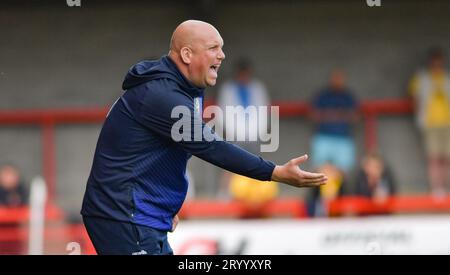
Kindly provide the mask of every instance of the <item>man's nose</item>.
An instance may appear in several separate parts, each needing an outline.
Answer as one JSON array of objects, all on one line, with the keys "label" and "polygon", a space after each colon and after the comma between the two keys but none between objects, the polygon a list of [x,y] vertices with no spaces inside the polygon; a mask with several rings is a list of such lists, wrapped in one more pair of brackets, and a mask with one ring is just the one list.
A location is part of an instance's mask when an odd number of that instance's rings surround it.
[{"label": "man's nose", "polygon": [[221,60],[225,59],[225,54],[221,48],[220,50],[217,58]]}]

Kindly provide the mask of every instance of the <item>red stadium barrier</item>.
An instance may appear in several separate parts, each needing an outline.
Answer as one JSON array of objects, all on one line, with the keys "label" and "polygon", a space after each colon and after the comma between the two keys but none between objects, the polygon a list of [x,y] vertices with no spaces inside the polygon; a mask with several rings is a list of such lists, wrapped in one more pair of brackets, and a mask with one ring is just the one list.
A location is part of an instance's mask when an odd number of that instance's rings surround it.
[{"label": "red stadium barrier", "polygon": [[[258,207],[252,206],[240,201],[192,200],[186,201],[179,213],[181,219],[230,218],[267,218],[280,217],[307,218],[305,202],[296,198],[285,198],[274,200]],[[427,213],[450,213],[450,196],[439,198],[428,196],[393,196],[380,204],[365,197],[344,197],[328,202],[329,216],[354,216],[380,214]],[[52,254],[70,254],[67,245],[72,242],[80,243],[81,254],[95,254],[95,250],[83,225],[81,224],[69,225],[57,223],[61,218],[61,213],[57,208],[47,207],[46,215],[47,223],[44,233],[46,252]],[[27,250],[29,210],[25,207],[19,208],[0,208],[0,254],[25,254]],[[56,223],[51,224],[52,220]]]},{"label": "red stadium barrier", "polygon": [[[60,209],[50,204],[46,206],[45,215],[46,225],[44,231],[44,246],[46,253],[53,254],[67,254],[72,251],[67,250],[67,244],[74,242],[78,243],[81,249],[80,253],[85,254],[95,254],[95,250],[83,225],[79,224],[68,225],[63,222],[64,214]],[[0,207],[0,255],[9,254],[26,254],[28,247],[29,227],[30,209],[26,206],[22,207]]]},{"label": "red stadium barrier", "polygon": [[258,206],[252,205],[239,201],[228,201],[206,200],[196,200],[186,201],[179,213],[180,218],[248,218],[265,217],[288,216],[298,218],[303,218],[307,217],[306,209],[303,203],[297,199],[277,199]]},{"label": "red stadium barrier", "polygon": [[[28,222],[30,213],[30,207],[24,206],[22,207],[0,207],[0,224],[18,224]],[[64,217],[64,213],[59,208],[51,204],[47,204],[45,212],[45,219],[52,221],[62,220]]]},{"label": "red stadium barrier", "polygon": [[[74,253],[86,255],[95,255],[96,252],[83,225],[81,224],[76,224],[72,225],[57,225],[47,226],[44,231],[44,254],[67,254]],[[7,227],[0,224],[0,255],[23,254],[27,254],[29,230],[27,226],[18,226],[14,227],[10,226]],[[80,251],[69,250],[68,244],[75,243],[79,244]]]},{"label": "red stadium barrier", "polygon": [[[186,201],[179,213],[179,217],[187,219],[202,218],[236,218],[259,217],[271,217],[288,216],[298,218],[307,218],[306,209],[306,205],[302,200],[294,198],[282,198],[270,202],[257,208],[253,208],[242,202],[238,201],[193,200],[191,201]],[[330,216],[367,215],[380,214],[423,213],[450,213],[450,196],[440,198],[436,198],[426,195],[421,196],[397,196],[389,198],[382,202],[377,202],[365,197],[351,196],[344,197],[328,202],[327,207]]]},{"label": "red stadium barrier", "polygon": [[367,198],[355,197],[345,197],[332,201],[329,205],[329,210],[332,215],[345,215],[354,214],[359,215],[382,214],[393,213],[397,214],[404,213],[450,213],[450,196],[439,198],[426,195],[421,195],[419,196],[399,196],[391,197],[384,201],[378,203]]}]

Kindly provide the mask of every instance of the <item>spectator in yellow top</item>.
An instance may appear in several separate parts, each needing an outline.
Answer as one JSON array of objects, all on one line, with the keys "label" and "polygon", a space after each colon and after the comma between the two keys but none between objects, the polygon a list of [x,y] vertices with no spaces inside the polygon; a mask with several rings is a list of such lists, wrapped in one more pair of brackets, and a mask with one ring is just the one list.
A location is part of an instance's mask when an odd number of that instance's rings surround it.
[{"label": "spectator in yellow top", "polygon": [[437,197],[442,197],[445,193],[446,184],[449,184],[450,158],[450,76],[444,67],[444,54],[441,49],[432,49],[429,54],[428,61],[428,67],[417,72],[412,79],[409,85],[410,94],[413,96],[416,107],[416,114],[418,125],[423,135],[428,162],[428,167],[429,181],[431,185],[432,194]]},{"label": "spectator in yellow top", "polygon": [[344,171],[332,163],[330,162],[326,162],[318,168],[318,171],[327,175],[328,179],[325,186],[324,185],[319,188],[312,189],[308,195],[307,200],[307,209],[309,217],[326,217],[331,215],[332,213],[329,212],[329,203],[334,200],[346,194],[346,185],[347,185]]},{"label": "spectator in yellow top", "polygon": [[264,182],[236,174],[233,174],[230,181],[229,190],[231,197],[235,200],[243,202],[246,206],[250,213],[249,214],[248,218],[253,218],[262,217],[260,212],[265,205],[276,198],[279,192],[278,184],[272,181],[270,182]]}]

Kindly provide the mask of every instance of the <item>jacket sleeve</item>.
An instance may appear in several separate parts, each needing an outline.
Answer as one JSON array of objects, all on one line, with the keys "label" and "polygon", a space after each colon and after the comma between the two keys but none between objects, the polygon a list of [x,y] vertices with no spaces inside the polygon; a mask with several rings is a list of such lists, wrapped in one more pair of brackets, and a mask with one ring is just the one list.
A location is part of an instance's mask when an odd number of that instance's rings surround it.
[{"label": "jacket sleeve", "polygon": [[[187,152],[219,167],[238,174],[260,180],[266,181],[270,181],[275,164],[251,153],[237,146],[222,140],[202,121],[201,117],[195,115],[193,98],[179,89],[175,83],[167,79],[159,79],[148,83],[142,88],[151,90],[142,101],[139,112],[137,116],[138,121],[150,130],[156,133],[165,139],[175,143]],[[188,134],[188,138],[174,140],[172,133],[173,126],[180,125],[180,119],[186,119],[190,126],[182,128],[178,133]],[[182,116],[178,112],[173,113],[174,110],[184,110],[186,111]],[[199,128],[202,134],[198,136]]]}]

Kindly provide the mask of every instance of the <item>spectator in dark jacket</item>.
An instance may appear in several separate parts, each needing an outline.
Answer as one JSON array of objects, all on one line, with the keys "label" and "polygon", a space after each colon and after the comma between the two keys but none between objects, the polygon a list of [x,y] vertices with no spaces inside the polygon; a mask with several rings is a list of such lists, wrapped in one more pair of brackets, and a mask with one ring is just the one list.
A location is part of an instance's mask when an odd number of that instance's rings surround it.
[{"label": "spectator in dark jacket", "polygon": [[18,170],[15,166],[10,164],[5,164],[0,169],[0,206],[5,206],[14,207],[23,205],[27,203],[27,195],[24,187],[21,181],[20,174]]},{"label": "spectator in dark jacket", "polygon": [[388,197],[396,194],[396,185],[391,172],[387,167],[383,159],[377,154],[371,153],[364,157],[357,179],[356,184],[356,195],[358,195],[370,198],[376,202],[383,203]]},{"label": "spectator in dark jacket", "polygon": [[313,137],[312,142],[312,160],[313,164],[316,168],[328,162],[333,164],[346,173],[352,170],[355,164],[356,148],[354,140],[352,127],[358,121],[358,103],[351,90],[347,86],[345,73],[341,70],[334,70],[331,75],[328,86],[319,92],[312,102],[312,110],[311,117],[316,126],[316,132]]}]

